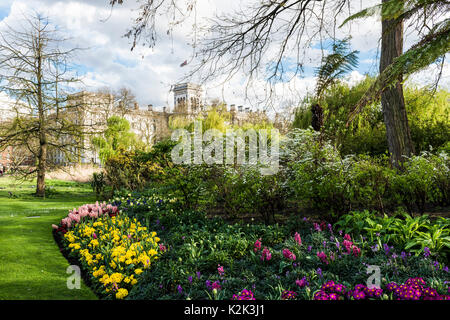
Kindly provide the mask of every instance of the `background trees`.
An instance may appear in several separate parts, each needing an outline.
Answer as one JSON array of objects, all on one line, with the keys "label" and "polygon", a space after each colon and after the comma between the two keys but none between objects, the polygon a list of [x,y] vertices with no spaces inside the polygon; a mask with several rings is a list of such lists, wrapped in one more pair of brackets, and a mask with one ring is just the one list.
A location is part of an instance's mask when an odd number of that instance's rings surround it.
[{"label": "background trees", "polygon": [[8,146],[19,147],[26,150],[36,165],[31,168],[22,169],[18,164],[14,171],[22,176],[37,175],[36,196],[45,197],[45,176],[48,169],[58,164],[53,155],[62,154],[69,160],[75,158],[83,130],[83,126],[79,124],[75,111],[82,106],[67,103],[71,85],[79,81],[71,65],[70,60],[78,48],[65,48],[66,40],[47,18],[38,14],[31,17],[24,17],[21,27],[8,27],[0,32],[0,89],[8,94],[15,102],[13,109],[15,116],[0,128],[0,148]]},{"label": "background trees", "polygon": [[[265,78],[269,87],[261,100],[267,101],[273,93],[272,84],[295,77],[303,72],[304,52],[317,41],[334,41],[342,20],[347,24],[353,20],[376,15],[380,16],[382,22],[380,73],[374,84],[355,106],[349,116],[349,123],[361,109],[372,102],[381,98],[384,112],[384,120],[391,159],[393,166],[399,166],[404,156],[410,156],[414,151],[405,108],[402,85],[407,76],[443,58],[450,48],[450,20],[445,15],[450,5],[446,0],[383,0],[374,6],[368,5],[357,13],[351,0],[325,0],[321,1],[305,0],[253,1],[239,12],[215,17],[208,31],[198,40],[194,39],[197,63],[190,74],[195,74],[205,81],[219,78],[227,82],[239,71],[247,75],[247,85],[258,78]],[[182,23],[193,11],[198,2],[194,0],[146,0],[141,4],[138,17],[125,35],[133,40],[132,49],[140,42],[152,47],[156,45],[158,33],[155,22],[160,14],[173,14],[172,24],[168,25],[168,34],[175,25]],[[404,23],[416,32],[420,40],[403,53]],[[122,4],[125,0],[109,0],[111,6]]]}]

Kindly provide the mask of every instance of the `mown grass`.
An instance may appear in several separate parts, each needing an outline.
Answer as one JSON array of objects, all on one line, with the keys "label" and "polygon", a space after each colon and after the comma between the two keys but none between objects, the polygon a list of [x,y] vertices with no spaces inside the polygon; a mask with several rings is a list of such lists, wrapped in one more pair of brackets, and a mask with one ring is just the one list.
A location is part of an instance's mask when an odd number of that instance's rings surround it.
[{"label": "mown grass", "polygon": [[54,180],[46,181],[50,191],[48,197],[44,199],[33,197],[35,182],[29,182],[21,183],[9,177],[1,177],[0,182],[0,299],[4,300],[41,299],[61,300],[72,299],[96,299],[95,295],[81,280],[81,289],[67,289],[67,280],[69,276],[66,271],[69,264],[60,252],[58,247],[53,238],[51,225],[56,224],[67,215],[67,210],[83,204],[95,202],[95,197],[89,185],[73,182]]}]

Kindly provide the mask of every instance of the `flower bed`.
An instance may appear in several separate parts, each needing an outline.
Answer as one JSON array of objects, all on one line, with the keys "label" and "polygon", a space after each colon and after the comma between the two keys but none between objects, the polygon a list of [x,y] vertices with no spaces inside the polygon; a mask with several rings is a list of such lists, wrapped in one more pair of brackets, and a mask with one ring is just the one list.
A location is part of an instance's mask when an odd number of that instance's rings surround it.
[{"label": "flower bed", "polygon": [[139,275],[145,270],[149,268],[158,257],[158,245],[159,239],[154,232],[150,232],[135,219],[130,218],[123,214],[113,205],[98,204],[92,205],[86,205],[70,212],[67,218],[63,218],[59,226],[54,225],[53,228],[57,234],[61,236],[63,246],[69,256],[76,259],[87,274],[95,292],[101,296],[107,298],[123,299],[138,281]]},{"label": "flower bed", "polygon": [[[150,210],[135,216],[149,223],[162,239],[165,250],[153,268],[143,273],[142,280],[130,293],[129,299],[232,299],[237,300],[256,299],[285,300],[318,299],[322,300],[409,299],[387,289],[389,283],[407,284],[411,276],[421,277],[428,283],[419,299],[448,299],[448,267],[425,252],[415,255],[387,245],[380,248],[364,237],[355,238],[323,221],[312,221],[307,218],[302,218],[284,225],[242,224],[230,224],[218,218],[206,218],[202,213],[185,211],[170,213]],[[381,273],[381,288],[368,288],[368,266],[379,266]],[[429,297],[425,292],[435,292]]]},{"label": "flower bed", "polygon": [[[84,206],[76,210],[72,210],[59,226],[54,226],[55,232],[62,236],[63,247],[76,259],[87,273],[94,289],[101,297],[121,299],[222,299],[244,300],[263,299],[278,300],[360,300],[364,299],[427,300],[448,300],[448,267],[425,250],[419,255],[414,255],[385,244],[382,248],[362,237],[355,238],[322,221],[310,221],[307,217],[285,225],[241,224],[230,224],[221,219],[207,218],[200,212],[161,210],[162,201],[150,206],[142,198],[138,201],[126,200],[115,205],[98,204]],[[372,287],[367,283],[369,266],[378,266],[381,273],[381,287]],[[143,221],[157,232],[162,241],[138,221]],[[144,203],[137,209],[122,210],[134,207],[133,203]]]}]

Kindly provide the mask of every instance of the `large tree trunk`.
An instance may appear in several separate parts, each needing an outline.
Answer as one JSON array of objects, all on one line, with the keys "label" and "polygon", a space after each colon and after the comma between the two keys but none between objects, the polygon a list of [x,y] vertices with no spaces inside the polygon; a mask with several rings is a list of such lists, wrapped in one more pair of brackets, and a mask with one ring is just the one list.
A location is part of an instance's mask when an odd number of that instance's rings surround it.
[{"label": "large tree trunk", "polygon": [[46,167],[47,149],[47,145],[45,139],[41,140],[40,149],[38,158],[37,179],[36,192],[36,196],[41,197],[45,197],[45,181]]},{"label": "large tree trunk", "polygon": [[[400,168],[402,163],[405,159],[404,156],[411,156],[414,152],[414,148],[411,137],[404,100],[403,92],[402,79],[400,78],[394,87],[386,88],[382,94],[381,101],[386,131],[388,146],[391,157],[391,162],[395,167]],[[380,74],[386,67],[392,63],[395,58],[402,54],[403,50],[403,23],[393,20],[386,20],[382,19],[382,38],[380,64]],[[383,4],[389,0],[382,0]]]}]

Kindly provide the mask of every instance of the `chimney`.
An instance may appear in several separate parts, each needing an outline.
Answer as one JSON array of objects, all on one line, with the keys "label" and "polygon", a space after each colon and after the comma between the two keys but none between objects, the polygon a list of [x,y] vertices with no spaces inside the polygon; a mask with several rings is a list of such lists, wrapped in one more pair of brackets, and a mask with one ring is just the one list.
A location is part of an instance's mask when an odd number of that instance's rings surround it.
[{"label": "chimney", "polygon": [[166,113],[166,107],[163,107],[163,112]]},{"label": "chimney", "polygon": [[246,113],[250,112],[250,108],[248,107],[246,107],[245,110],[245,112],[248,112]]},{"label": "chimney", "polygon": [[235,104],[231,104],[230,106],[230,110],[231,112],[235,112],[236,111],[236,107]]},{"label": "chimney", "polygon": [[150,104],[148,106],[148,111],[153,111],[153,106],[154,105]]},{"label": "chimney", "polygon": [[243,110],[243,106],[238,106],[238,112],[242,112]]},{"label": "chimney", "polygon": [[134,105],[134,109],[137,110],[139,109],[139,106],[137,102],[135,102]]}]

